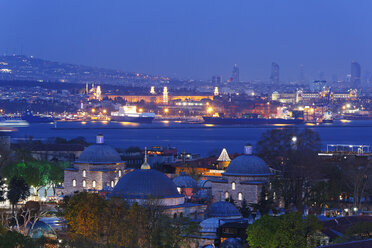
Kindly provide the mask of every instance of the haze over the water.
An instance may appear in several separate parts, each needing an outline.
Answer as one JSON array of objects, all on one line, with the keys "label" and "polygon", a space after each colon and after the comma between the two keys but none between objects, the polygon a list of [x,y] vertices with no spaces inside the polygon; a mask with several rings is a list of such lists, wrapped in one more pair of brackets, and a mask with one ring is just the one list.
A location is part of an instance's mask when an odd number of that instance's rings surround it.
[{"label": "haze over the water", "polygon": [[120,69],[126,71],[142,72],[187,78],[208,79],[217,73],[225,78],[230,77],[233,64],[239,64],[241,80],[265,79],[269,78],[271,62],[277,62],[280,66],[282,80],[294,80],[298,78],[300,64],[304,65],[305,76],[309,79],[315,79],[320,72],[324,72],[327,79],[336,74],[340,80],[350,71],[350,62],[354,60],[361,64],[363,72],[372,71],[372,34],[371,30],[372,16],[372,0],[366,0],[313,0],[309,1],[291,0],[213,0],[208,1],[198,0],[137,0],[133,1],[113,0],[108,1],[96,0],[2,0],[0,10],[0,53],[21,53],[51,60]]}]

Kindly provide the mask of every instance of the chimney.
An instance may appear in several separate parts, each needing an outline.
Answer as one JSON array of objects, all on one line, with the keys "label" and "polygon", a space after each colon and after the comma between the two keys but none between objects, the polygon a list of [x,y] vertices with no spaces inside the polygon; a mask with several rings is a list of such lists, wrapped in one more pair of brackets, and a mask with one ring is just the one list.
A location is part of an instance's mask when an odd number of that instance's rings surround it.
[{"label": "chimney", "polygon": [[244,146],[244,154],[247,155],[252,155],[253,148],[251,144],[247,144],[245,145]]},{"label": "chimney", "polygon": [[99,144],[103,144],[104,142],[104,136],[102,134],[98,134],[96,137],[96,143]]}]

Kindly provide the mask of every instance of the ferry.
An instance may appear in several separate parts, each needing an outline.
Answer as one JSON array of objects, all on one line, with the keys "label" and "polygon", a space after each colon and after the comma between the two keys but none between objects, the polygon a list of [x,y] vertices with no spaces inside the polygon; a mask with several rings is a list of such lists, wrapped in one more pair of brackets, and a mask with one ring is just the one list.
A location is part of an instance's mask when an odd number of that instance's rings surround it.
[{"label": "ferry", "polygon": [[155,117],[155,113],[147,113],[137,112],[137,110],[136,106],[131,106],[125,105],[127,106],[121,106],[118,111],[112,112],[111,113],[111,121],[126,122],[148,123],[152,123],[152,122]]},{"label": "ferry", "polygon": [[256,125],[267,124],[302,124],[305,122],[301,119],[297,119],[291,118],[286,119],[282,118],[243,118],[238,118],[228,117],[230,118],[222,117],[209,117],[205,116],[203,117],[205,125],[206,124],[217,124],[226,125],[243,124],[241,125],[248,124]]},{"label": "ferry", "polygon": [[54,119],[52,117],[46,116],[33,115],[31,112],[32,111],[27,110],[21,117],[21,119],[27,121],[29,123],[50,123],[54,122]]},{"label": "ferry", "polygon": [[26,121],[21,119],[8,118],[4,117],[0,117],[0,127],[28,127],[29,125],[30,124]]}]

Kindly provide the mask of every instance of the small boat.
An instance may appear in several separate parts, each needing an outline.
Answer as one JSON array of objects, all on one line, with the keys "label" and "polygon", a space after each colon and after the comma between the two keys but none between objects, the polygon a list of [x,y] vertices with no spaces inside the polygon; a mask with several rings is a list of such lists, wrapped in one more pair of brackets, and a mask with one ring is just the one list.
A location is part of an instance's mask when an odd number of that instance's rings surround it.
[{"label": "small boat", "polygon": [[9,118],[5,117],[1,117],[0,120],[0,127],[28,127],[29,125],[30,124],[26,121],[21,119]]}]

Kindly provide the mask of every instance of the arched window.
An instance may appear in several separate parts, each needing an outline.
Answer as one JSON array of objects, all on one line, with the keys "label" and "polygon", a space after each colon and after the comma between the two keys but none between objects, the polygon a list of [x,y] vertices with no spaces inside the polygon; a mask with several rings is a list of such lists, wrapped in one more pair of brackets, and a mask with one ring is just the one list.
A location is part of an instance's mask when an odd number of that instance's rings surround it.
[{"label": "arched window", "polygon": [[115,182],[113,181],[111,181],[111,187],[114,188],[115,184]]},{"label": "arched window", "polygon": [[86,171],[85,168],[82,172],[82,175],[85,179],[86,175]]},{"label": "arched window", "polygon": [[235,190],[236,188],[236,183],[234,182],[232,182],[232,190]]},{"label": "arched window", "polygon": [[122,171],[120,170],[119,169],[118,173],[119,179],[122,175]]},{"label": "arched window", "polygon": [[73,178],[72,183],[73,187],[76,187],[76,180],[74,179]]},{"label": "arched window", "polygon": [[243,200],[243,196],[241,192],[239,192],[238,195],[238,200],[241,201]]},{"label": "arched window", "polygon": [[182,188],[178,187],[177,188],[178,193],[181,193],[181,189]]},{"label": "arched window", "polygon": [[229,194],[226,190],[225,195],[225,199],[228,199],[229,198]]},{"label": "arched window", "polygon": [[93,188],[96,188],[96,182],[97,181],[93,180],[92,185]]},{"label": "arched window", "polygon": [[83,180],[82,183],[82,184],[85,189],[86,185],[86,180]]}]

